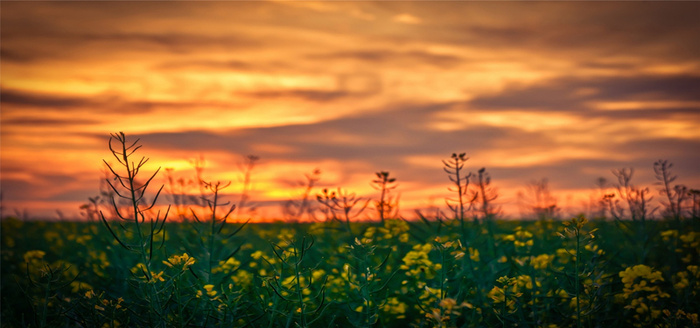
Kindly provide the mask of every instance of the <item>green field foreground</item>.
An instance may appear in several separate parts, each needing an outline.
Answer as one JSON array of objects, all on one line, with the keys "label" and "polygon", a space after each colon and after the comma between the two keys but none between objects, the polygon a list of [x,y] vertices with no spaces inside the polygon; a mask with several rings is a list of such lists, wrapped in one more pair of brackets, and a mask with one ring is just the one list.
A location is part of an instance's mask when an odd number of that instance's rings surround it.
[{"label": "green field foreground", "polygon": [[2,219],[2,327],[502,327],[697,327],[700,304],[700,229],[698,220],[672,221],[602,221],[579,217],[564,221],[420,221],[386,220],[382,223],[238,224],[211,222],[165,223],[161,228],[146,221],[132,226],[124,221],[125,229],[110,229],[102,222],[25,222],[12,218]]}]

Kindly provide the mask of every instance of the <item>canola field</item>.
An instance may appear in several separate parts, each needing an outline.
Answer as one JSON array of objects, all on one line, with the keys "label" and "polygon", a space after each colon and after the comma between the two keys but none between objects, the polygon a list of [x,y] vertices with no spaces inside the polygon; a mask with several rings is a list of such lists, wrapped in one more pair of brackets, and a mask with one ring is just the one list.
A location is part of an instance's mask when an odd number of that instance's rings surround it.
[{"label": "canola field", "polygon": [[696,220],[668,221],[602,221],[578,217],[567,220],[511,221],[408,221],[392,219],[371,223],[306,223],[242,224],[214,221],[166,223],[145,220],[141,222],[25,222],[11,218],[2,219],[2,327],[605,327],[699,327],[700,300],[700,223]]}]

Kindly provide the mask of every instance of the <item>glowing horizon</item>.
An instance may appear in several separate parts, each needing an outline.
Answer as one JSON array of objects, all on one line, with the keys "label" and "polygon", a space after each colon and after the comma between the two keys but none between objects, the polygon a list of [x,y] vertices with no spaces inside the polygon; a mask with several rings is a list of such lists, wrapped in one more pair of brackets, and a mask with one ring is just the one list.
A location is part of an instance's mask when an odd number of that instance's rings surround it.
[{"label": "glowing horizon", "polygon": [[[98,195],[104,160],[112,158],[106,146],[110,133],[124,131],[131,140],[142,139],[141,155],[151,158],[146,171],[173,167],[176,177],[192,177],[189,160],[203,156],[207,163],[204,171],[209,180],[231,181],[229,200],[236,202],[240,188],[238,164],[249,154],[262,158],[253,172],[252,201],[261,205],[259,216],[280,217],[280,204],[301,192],[295,182],[317,168],[323,171],[314,193],[341,187],[364,197],[378,197],[370,185],[375,172],[388,171],[397,179],[403,212],[410,218],[412,210],[444,205],[450,183],[440,163],[454,153],[467,153],[466,171],[475,172],[485,166],[500,194],[498,202],[508,217],[519,217],[518,195],[530,181],[546,178],[565,214],[584,211],[598,176],[614,181],[610,170],[633,166],[635,186],[649,187],[658,202],[652,163],[663,158],[673,163],[678,183],[697,189],[700,185],[700,57],[696,37],[700,32],[696,17],[700,4],[690,2],[656,3],[354,2],[3,2],[1,13],[0,128],[3,216],[27,209],[31,217],[55,217],[55,209],[74,217],[89,198]],[[166,183],[164,174],[155,183]]]}]

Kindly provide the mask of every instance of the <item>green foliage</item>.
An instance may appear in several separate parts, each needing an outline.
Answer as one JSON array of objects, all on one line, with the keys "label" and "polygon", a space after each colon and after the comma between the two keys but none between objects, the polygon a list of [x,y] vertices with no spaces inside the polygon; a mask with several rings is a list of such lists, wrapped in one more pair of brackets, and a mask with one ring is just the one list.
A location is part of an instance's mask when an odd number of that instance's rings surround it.
[{"label": "green foliage", "polygon": [[[644,263],[637,262],[633,243],[623,236],[628,233],[611,221],[588,221],[581,217],[568,221],[494,221],[494,240],[489,237],[483,225],[467,225],[471,237],[467,246],[460,241],[461,225],[443,225],[439,233],[416,232],[422,223],[388,219],[383,223],[352,223],[351,232],[334,228],[339,222],[283,224],[224,225],[211,239],[192,228],[192,223],[165,223],[164,252],[154,252],[148,279],[139,253],[126,252],[100,222],[25,222],[10,218],[2,221],[2,314],[4,327],[74,327],[147,326],[160,325],[180,327],[326,327],[330,326],[385,327],[473,327],[496,326],[638,326],[648,322],[661,327],[697,326],[700,273],[700,231],[687,220],[676,230],[677,221],[647,221],[651,252]],[[148,302],[150,286],[159,294],[160,309]],[[216,254],[210,271],[208,250],[212,242]],[[235,239],[215,237],[235,234]],[[492,239],[494,254],[488,253]]]}]

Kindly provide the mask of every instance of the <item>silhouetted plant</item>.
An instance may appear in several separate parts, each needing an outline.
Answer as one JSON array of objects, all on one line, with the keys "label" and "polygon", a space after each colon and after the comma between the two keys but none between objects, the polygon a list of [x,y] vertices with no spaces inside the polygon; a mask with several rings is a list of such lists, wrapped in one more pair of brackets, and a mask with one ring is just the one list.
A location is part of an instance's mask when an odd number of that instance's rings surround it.
[{"label": "silhouetted plant", "polygon": [[661,204],[665,207],[663,214],[664,216],[678,221],[682,218],[683,212],[683,207],[688,195],[688,188],[683,185],[676,185],[671,188],[671,183],[677,179],[677,176],[671,173],[671,167],[674,165],[666,160],[660,160],[654,163],[654,170],[657,180],[660,180],[656,184],[662,186],[659,190],[660,195],[666,198],[666,200],[661,200]]},{"label": "silhouetted plant", "polygon": [[596,198],[597,200],[595,213],[595,217],[601,218],[603,219],[607,218],[608,208],[605,198],[606,194],[607,196],[608,183],[607,179],[603,177],[599,177],[596,181],[597,193]]},{"label": "silhouetted plant", "polygon": [[381,222],[389,218],[394,218],[398,213],[398,198],[389,196],[391,191],[397,187],[395,178],[389,178],[389,172],[385,171],[375,173],[377,179],[373,180],[371,184],[372,187],[381,192],[379,200],[375,201],[375,208],[379,216]]},{"label": "silhouetted plant", "polygon": [[[631,219],[634,221],[638,220],[643,221],[647,219],[654,211],[656,209],[650,209],[650,203],[653,197],[649,195],[650,192],[648,188],[638,188],[630,183],[634,172],[633,168],[623,168],[618,170],[613,170],[613,174],[618,178],[618,184],[615,186],[619,197],[626,202],[628,211]],[[617,206],[611,207],[611,213],[615,218],[620,219],[622,218],[624,212],[618,203]]]},{"label": "silhouetted plant", "polygon": [[522,205],[535,216],[535,218],[542,220],[546,219],[550,219],[558,216],[560,210],[557,204],[557,199],[552,195],[546,178],[542,178],[541,180],[533,180],[525,187],[528,193],[527,195],[522,192],[518,192],[518,197]]},{"label": "silhouetted plant", "polygon": [[494,242],[495,244],[494,225],[494,220],[501,210],[492,204],[498,197],[497,190],[491,186],[491,178],[485,168],[480,168],[478,172],[475,191],[473,191],[473,197],[476,207],[475,212],[475,219],[481,215],[482,222],[486,224],[486,228],[488,233],[489,241],[487,242],[489,254],[494,255],[495,253]]},{"label": "silhouetted plant", "polygon": [[691,199],[691,217],[694,219],[700,218],[700,190],[695,189],[691,189],[688,193],[688,195]]},{"label": "silhouetted plant", "polygon": [[[220,192],[224,189],[230,186],[230,182],[223,184],[219,182],[214,183],[210,182],[203,182],[206,190],[211,194],[202,200],[207,204],[210,216],[206,222],[200,219],[193,210],[191,212],[196,222],[204,224],[207,230],[203,231],[196,227],[199,236],[203,236],[202,240],[202,245],[205,252],[206,262],[206,266],[204,270],[205,281],[212,284],[212,271],[215,264],[222,260],[224,261],[234,255],[237,250],[229,254],[221,259],[219,255],[220,250],[219,244],[221,240],[230,239],[244,227],[247,222],[242,225],[231,234],[223,234],[223,227],[227,224],[227,220],[236,207],[236,205],[229,202],[220,203]],[[223,214],[217,213],[218,209],[225,206],[229,207]]]},{"label": "silhouetted plant", "polygon": [[80,206],[81,214],[89,222],[94,222],[99,219],[99,208],[100,196],[97,196],[88,198],[88,203],[84,204]]},{"label": "silhouetted plant", "polygon": [[252,190],[251,181],[251,176],[252,172],[255,167],[257,162],[260,158],[254,155],[248,155],[245,159],[244,163],[240,165],[240,169],[243,173],[241,193],[239,202],[237,210],[234,214],[236,219],[240,216],[255,211],[255,207],[249,204],[250,200],[250,194]]},{"label": "silhouetted plant", "polygon": [[443,170],[447,173],[450,180],[455,186],[447,188],[450,191],[456,193],[456,199],[450,198],[445,199],[448,207],[454,214],[454,218],[460,221],[463,227],[466,214],[472,206],[475,197],[469,199],[466,197],[472,173],[470,172],[466,173],[463,171],[465,162],[469,159],[464,152],[459,154],[453,153],[451,159],[442,161],[444,166]]},{"label": "silhouetted plant", "polygon": [[491,179],[490,175],[485,168],[480,168],[478,172],[476,184],[476,190],[473,197],[478,205],[478,212],[483,220],[487,220],[495,218],[499,214],[500,210],[493,203],[498,197],[497,189],[491,186]]},{"label": "silhouetted plant", "polygon": [[206,162],[204,156],[200,156],[189,160],[190,165],[194,171],[194,175],[188,178],[182,177],[176,177],[174,173],[174,169],[170,168],[165,168],[165,178],[167,183],[166,192],[166,196],[175,207],[177,214],[181,221],[192,220],[193,218],[188,214],[193,211],[192,206],[198,207],[199,212],[206,213],[208,209],[208,205],[206,201],[207,195],[207,189],[206,182],[203,176]]},{"label": "silhouetted plant", "polygon": [[338,187],[337,191],[329,191],[324,188],[321,194],[317,194],[317,201],[321,203],[324,207],[323,211],[326,215],[326,219],[330,221],[337,221],[345,225],[347,232],[352,233],[350,222],[353,219],[359,217],[366,208],[370,200],[365,200],[361,197],[357,197],[355,193],[351,193]]},{"label": "silhouetted plant", "polygon": [[283,213],[288,221],[297,221],[302,220],[305,213],[310,222],[316,220],[315,213],[315,207],[310,204],[310,200],[311,192],[314,186],[320,179],[321,169],[314,169],[311,174],[305,174],[306,181],[302,182],[304,189],[300,200],[289,200],[284,204]]},{"label": "silhouetted plant", "polygon": [[[104,162],[113,176],[112,181],[106,180],[115,195],[128,202],[129,208],[123,213],[113,196],[111,200],[117,219],[131,224],[125,225],[119,222],[118,226],[124,233],[124,237],[119,237],[115,230],[100,210],[100,216],[105,226],[120,245],[127,250],[138,253],[143,264],[140,269],[146,280],[150,282],[154,277],[153,259],[154,253],[154,243],[160,234],[161,247],[165,239],[165,231],[164,226],[169,212],[170,206],[161,220],[160,210],[155,218],[150,216],[147,223],[145,213],[154,207],[163,186],[160,187],[151,202],[145,203],[146,192],[151,182],[160,170],[159,167],[143,184],[138,180],[140,171],[149,160],[142,156],[138,163],[133,161],[132,155],[141,147],[138,139],[132,143],[127,142],[126,135],[122,132],[111,135],[109,142],[110,151],[122,168],[120,173],[106,161]],[[145,289],[146,299],[154,312],[150,312],[147,319],[150,324],[164,326],[163,300],[153,284],[138,284]],[[126,235],[133,237],[125,239]]]},{"label": "silhouetted plant", "polygon": [[[649,188],[639,188],[633,185],[631,181],[634,171],[632,168],[624,168],[612,171],[617,178],[619,183],[615,185],[617,195],[613,193],[605,195],[604,199],[608,206],[609,211],[616,223],[620,226],[632,243],[638,245],[633,251],[634,256],[642,263],[646,258],[649,251],[648,247],[650,239],[649,239],[647,219],[652,215],[655,209],[650,209],[650,203],[652,198],[649,194]],[[632,222],[625,221],[625,211],[629,212],[629,218]],[[622,203],[623,201],[627,206],[626,211]]]},{"label": "silhouetted plant", "polygon": [[[205,199],[205,187],[204,180],[203,176],[204,166],[206,162],[204,157],[201,155],[196,158],[190,159],[190,163],[195,171],[195,182],[198,188],[200,196],[199,200]],[[206,204],[203,202],[198,202],[198,206],[204,207]]]},{"label": "silhouetted plant", "polygon": [[193,204],[196,205],[201,205],[198,200],[193,201],[193,199],[201,199],[201,197],[196,197],[188,194],[189,191],[194,183],[191,179],[187,180],[181,177],[177,178],[174,175],[174,169],[170,168],[165,168],[165,177],[167,182],[166,197],[169,198],[170,202],[175,208],[177,215],[181,221],[185,221],[187,217],[188,208],[185,206]]}]

